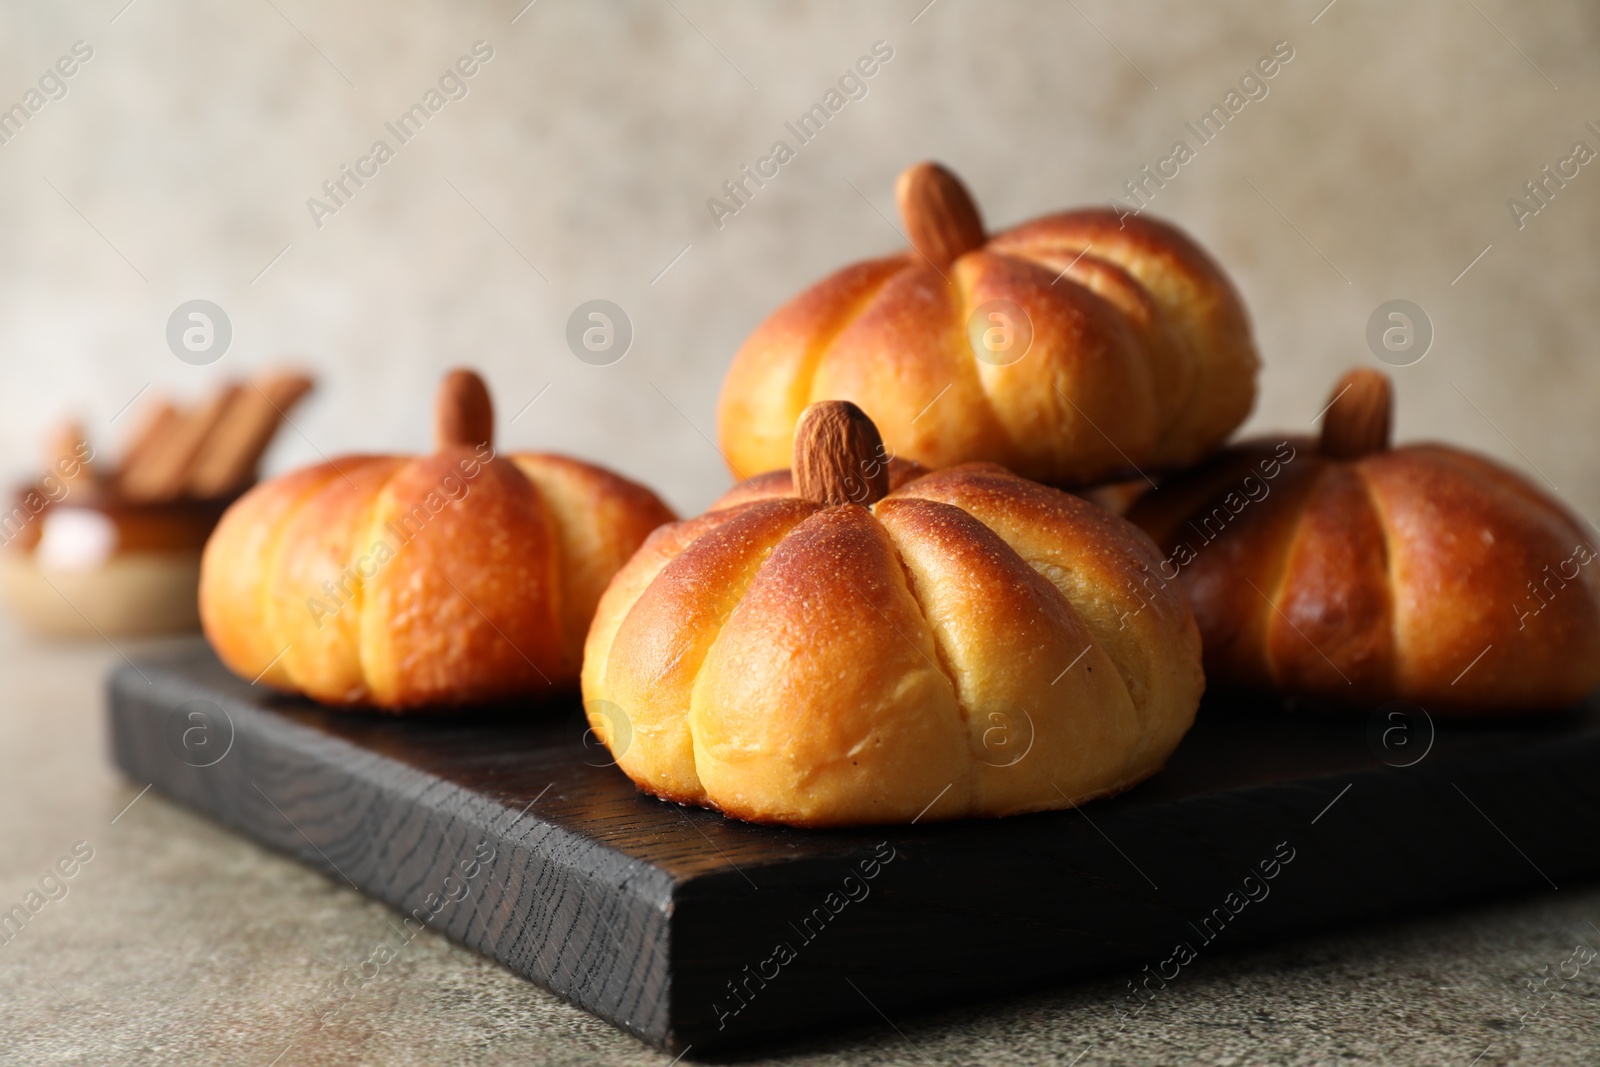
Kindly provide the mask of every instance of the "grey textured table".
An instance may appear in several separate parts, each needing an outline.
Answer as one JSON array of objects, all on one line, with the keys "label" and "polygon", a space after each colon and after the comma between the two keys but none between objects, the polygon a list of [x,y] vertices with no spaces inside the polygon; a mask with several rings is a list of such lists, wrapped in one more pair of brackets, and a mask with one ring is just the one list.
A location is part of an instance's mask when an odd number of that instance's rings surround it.
[{"label": "grey textured table", "polygon": [[[669,1059],[431,932],[416,936],[382,967],[361,967],[380,942],[399,944],[398,916],[347,887],[233,835],[118,776],[105,755],[101,679],[120,654],[106,645],[46,646],[4,630],[0,639],[0,911],[23,902],[63,858],[93,854],[44,887],[52,896],[0,950],[0,1063],[399,1064],[499,1063],[665,1065]],[[1564,982],[1558,975],[1580,942],[1600,949],[1600,887],[1592,884],[1380,926],[1239,951],[1211,948],[1138,1011],[1122,974],[921,1017],[904,1017],[772,1051],[762,1064],[972,1064],[1270,1063],[1591,1064],[1600,1060],[1600,958]],[[1484,863],[1523,863],[1510,844]],[[1536,1000],[1527,984],[1549,977],[1548,993]],[[337,992],[353,973],[349,999]]]}]

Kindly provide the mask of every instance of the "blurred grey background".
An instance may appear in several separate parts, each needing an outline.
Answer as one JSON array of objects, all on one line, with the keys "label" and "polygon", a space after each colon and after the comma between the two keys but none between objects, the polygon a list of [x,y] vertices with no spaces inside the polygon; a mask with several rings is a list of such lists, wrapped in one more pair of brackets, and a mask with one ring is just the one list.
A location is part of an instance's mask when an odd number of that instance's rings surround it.
[{"label": "blurred grey background", "polygon": [[[1104,203],[1152,164],[1281,40],[1294,56],[1149,205],[1192,232],[1230,271],[1251,309],[1266,367],[1251,428],[1308,427],[1339,372],[1375,360],[1365,338],[1369,315],[1391,298],[1419,304],[1436,334],[1426,358],[1397,370],[1399,436],[1449,438],[1549,481],[1589,517],[1600,516],[1596,270],[1600,163],[1586,164],[1519,227],[1507,202],[1583,142],[1600,152],[1599,7],[1583,2],[1311,0],[1284,4],[981,4],[966,0],[736,5],[687,0],[317,4],[304,0],[68,0],[11,4],[0,8],[0,109],[17,102],[80,40],[94,52],[0,149],[0,473],[27,476],[53,421],[77,412],[103,452],[132,427],[131,398],[185,397],[294,353],[322,382],[268,457],[274,472],[348,450],[413,450],[427,445],[432,387],[448,365],[480,366],[498,397],[502,445],[559,449],[601,461],[657,487],[682,512],[700,510],[729,480],[712,443],[719,380],[739,341],[779,303],[841,264],[897,248],[891,185],[902,165],[931,156],[966,177],[993,228],[1067,206]],[[770,148],[878,40],[894,57],[744,208],[717,227],[705,202]],[[608,367],[582,363],[565,343],[568,315],[596,297],[625,308],[636,335],[626,357]],[[232,346],[216,364],[191,367],[167,349],[166,319],[181,302],[214,300],[232,319]],[[494,55],[407,145],[384,130],[480,40]],[[305,202],[383,137],[396,155],[318,227]]]}]

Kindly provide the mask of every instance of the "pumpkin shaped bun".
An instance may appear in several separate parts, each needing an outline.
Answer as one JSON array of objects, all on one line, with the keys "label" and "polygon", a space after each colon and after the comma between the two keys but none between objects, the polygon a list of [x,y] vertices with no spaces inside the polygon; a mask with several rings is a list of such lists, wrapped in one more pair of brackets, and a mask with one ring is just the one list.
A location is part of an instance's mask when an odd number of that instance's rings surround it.
[{"label": "pumpkin shaped bun", "polygon": [[928,474],[907,463],[888,463],[872,423],[852,404],[834,401],[811,406],[794,435],[795,467],[739,486],[705,516],[659,528],[607,588],[589,633],[582,689],[591,726],[639,787],[664,799],[712,807],[745,820],[815,826],[906,822],[1056,809],[1127,788],[1159,769],[1192,722],[1203,686],[1198,635],[1188,606],[1176,587],[1147,587],[1142,577],[1159,561],[1152,544],[1130,524],[1090,503],[984,463]]},{"label": "pumpkin shaped bun", "polygon": [[1179,580],[1191,599],[1203,636],[1207,676],[1215,682],[1367,707],[1395,698],[1420,704],[1432,713],[1487,714],[1562,708],[1600,688],[1600,571],[1590,533],[1563,505],[1520,476],[1480,456],[1438,444],[1390,446],[1391,386],[1385,374],[1363,368],[1342,380],[1325,415],[1320,440],[1295,437],[1243,443],[1141,497],[1127,515],[1163,547],[1162,576]]},{"label": "pumpkin shaped bun", "polygon": [[553,454],[495,454],[491,400],[483,381],[471,371],[455,370],[443,380],[436,409],[437,452],[428,456],[346,456],[262,483],[231,506],[204,548],[199,605],[204,631],[222,661],[239,676],[335,705],[365,705],[392,710],[483,701],[549,690],[576,682],[585,634],[602,589],[653,528],[675,517],[650,491],[603,469]]},{"label": "pumpkin shaped bun", "polygon": [[744,342],[725,379],[718,411],[721,447],[737,477],[785,466],[800,411],[817,399],[848,399],[869,410],[892,453],[936,469],[970,461],[995,461],[1030,479],[1071,488],[1105,481],[1120,473],[1177,467],[1195,462],[1220,446],[1253,408],[1258,359],[1242,300],[1218,265],[1182,231],[1150,217],[1098,208],[1051,214],[995,235],[986,234],[975,204],[959,180],[937,164],[922,163],[903,172],[896,193],[912,250],[848,267],[818,283],[773,314]]}]

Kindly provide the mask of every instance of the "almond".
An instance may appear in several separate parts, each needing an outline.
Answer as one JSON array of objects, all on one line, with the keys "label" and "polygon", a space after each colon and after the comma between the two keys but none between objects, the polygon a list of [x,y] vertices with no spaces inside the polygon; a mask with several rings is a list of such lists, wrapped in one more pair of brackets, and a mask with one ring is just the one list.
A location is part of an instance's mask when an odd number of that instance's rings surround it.
[{"label": "almond", "polygon": [[1392,419],[1392,382],[1386,373],[1370,368],[1360,368],[1347,373],[1337,385],[1324,417],[1319,449],[1323,455],[1333,459],[1351,460],[1389,449]]},{"label": "almond", "polygon": [[888,458],[877,428],[861,409],[848,401],[815,402],[802,413],[794,435],[793,479],[798,496],[824,506],[851,504],[869,506],[885,496],[889,489]]},{"label": "almond", "polygon": [[909,239],[917,251],[942,273],[958,257],[983,245],[986,238],[979,210],[965,186],[953,173],[939,164],[930,161],[916,164],[901,172],[896,187],[896,197]]}]

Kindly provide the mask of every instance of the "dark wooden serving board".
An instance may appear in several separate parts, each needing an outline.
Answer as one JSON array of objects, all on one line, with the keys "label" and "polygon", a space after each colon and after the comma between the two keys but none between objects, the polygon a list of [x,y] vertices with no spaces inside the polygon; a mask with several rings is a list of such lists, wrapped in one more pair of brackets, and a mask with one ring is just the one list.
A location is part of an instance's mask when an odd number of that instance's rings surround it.
[{"label": "dark wooden serving board", "polygon": [[127,775],[357,887],[659,1047],[701,1053],[1094,971],[1156,989],[1194,957],[1275,935],[1495,893],[1543,889],[1600,868],[1593,835],[1600,824],[1600,701],[1547,721],[1460,724],[1379,712],[1340,716],[1212,699],[1164,773],[1123,796],[1072,811],[993,820],[822,832],[751,826],[641,796],[585,734],[578,702],[410,719],[332,713],[246,685],[200,645],[117,669],[109,682],[114,756]]}]

